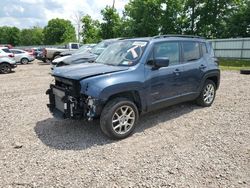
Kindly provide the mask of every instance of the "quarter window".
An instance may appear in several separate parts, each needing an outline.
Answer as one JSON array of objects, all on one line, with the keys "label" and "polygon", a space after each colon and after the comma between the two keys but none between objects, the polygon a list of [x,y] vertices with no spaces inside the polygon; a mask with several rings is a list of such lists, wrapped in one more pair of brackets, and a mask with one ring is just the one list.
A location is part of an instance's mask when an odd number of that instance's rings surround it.
[{"label": "quarter window", "polygon": [[7,53],[11,53],[9,49],[7,48],[3,48],[2,50]]},{"label": "quarter window", "polygon": [[169,66],[179,64],[179,56],[180,58],[179,49],[179,43],[177,42],[162,42],[164,43],[159,43],[155,45],[154,50],[154,57],[155,59],[160,58],[168,58],[169,60]]},{"label": "quarter window", "polygon": [[183,42],[183,56],[184,62],[194,61],[200,59],[200,52],[199,43],[197,42]]}]

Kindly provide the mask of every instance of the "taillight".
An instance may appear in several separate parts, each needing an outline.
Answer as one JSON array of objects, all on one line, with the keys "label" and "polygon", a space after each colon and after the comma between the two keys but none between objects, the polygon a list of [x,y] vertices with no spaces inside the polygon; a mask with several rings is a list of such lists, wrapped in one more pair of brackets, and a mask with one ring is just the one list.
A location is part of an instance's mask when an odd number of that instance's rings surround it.
[{"label": "taillight", "polygon": [[8,56],[12,58],[14,58],[14,54],[9,54]]}]

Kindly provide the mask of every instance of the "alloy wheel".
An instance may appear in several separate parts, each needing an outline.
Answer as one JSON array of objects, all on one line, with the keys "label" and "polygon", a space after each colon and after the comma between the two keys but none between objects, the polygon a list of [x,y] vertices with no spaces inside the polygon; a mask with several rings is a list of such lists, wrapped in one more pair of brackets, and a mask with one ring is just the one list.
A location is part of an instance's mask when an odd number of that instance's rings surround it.
[{"label": "alloy wheel", "polygon": [[134,125],[136,117],[135,112],[132,107],[125,105],[120,107],[119,107],[115,112],[112,118],[112,127],[114,131],[118,134],[122,135],[125,134],[130,131],[130,130]]},{"label": "alloy wheel", "polygon": [[215,95],[215,89],[213,85],[212,84],[208,84],[205,88],[203,92],[203,99],[206,104],[209,104],[213,102]]},{"label": "alloy wheel", "polygon": [[11,72],[11,70],[10,66],[6,64],[7,65],[2,65],[1,68],[1,72],[5,74]]}]

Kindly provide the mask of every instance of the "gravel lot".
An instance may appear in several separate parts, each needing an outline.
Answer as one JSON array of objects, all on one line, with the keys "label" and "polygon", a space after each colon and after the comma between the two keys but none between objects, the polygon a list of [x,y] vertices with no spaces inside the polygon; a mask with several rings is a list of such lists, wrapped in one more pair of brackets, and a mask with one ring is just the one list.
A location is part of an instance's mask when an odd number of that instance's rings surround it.
[{"label": "gravel lot", "polygon": [[102,135],[97,122],[89,123],[79,121],[63,120],[55,120],[48,111],[46,105],[48,97],[44,94],[52,79],[49,74],[50,66],[46,65],[40,65],[36,61],[32,64],[18,66],[14,73],[7,75],[0,75],[0,95],[1,99],[0,108],[0,187],[250,187],[250,75],[241,75],[237,72],[222,72],[221,86],[214,104],[211,108],[201,108],[191,103],[186,103],[161,110],[142,117],[134,135],[124,140],[118,141],[111,141]]}]

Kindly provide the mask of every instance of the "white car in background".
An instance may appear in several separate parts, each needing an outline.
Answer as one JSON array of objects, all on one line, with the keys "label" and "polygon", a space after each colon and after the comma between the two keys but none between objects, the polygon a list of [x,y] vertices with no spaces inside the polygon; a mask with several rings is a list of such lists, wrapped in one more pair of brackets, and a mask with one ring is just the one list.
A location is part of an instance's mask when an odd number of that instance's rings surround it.
[{"label": "white car in background", "polygon": [[35,57],[28,52],[24,51],[25,50],[15,49],[10,49],[10,50],[14,55],[15,61],[18,63],[24,64],[28,64],[28,63],[33,61],[34,59],[35,61]]},{"label": "white car in background", "polygon": [[0,73],[6,74],[11,72],[12,70],[12,69],[17,67],[16,62],[14,59],[15,58],[7,57],[2,57],[0,54]]},{"label": "white car in background", "polygon": [[14,54],[10,51],[8,47],[0,47],[0,57],[7,57],[14,58]]}]

